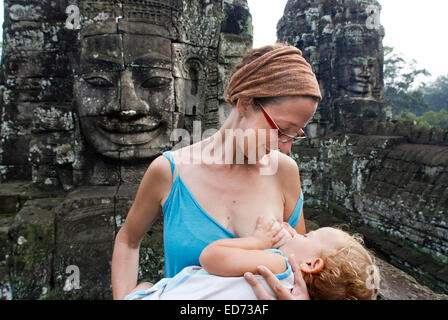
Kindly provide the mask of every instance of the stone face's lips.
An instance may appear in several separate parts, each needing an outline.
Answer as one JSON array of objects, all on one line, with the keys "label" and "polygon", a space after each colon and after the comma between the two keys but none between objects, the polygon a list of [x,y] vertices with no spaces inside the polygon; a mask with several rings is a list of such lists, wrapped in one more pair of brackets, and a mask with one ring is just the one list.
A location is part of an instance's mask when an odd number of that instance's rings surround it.
[{"label": "stone face's lips", "polygon": [[110,122],[106,124],[102,123],[98,123],[98,126],[105,131],[111,133],[133,134],[153,131],[160,127],[160,122],[155,124],[156,125],[151,125],[135,123],[116,123]]},{"label": "stone face's lips", "polygon": [[363,83],[367,84],[371,82],[371,77],[369,76],[358,76],[354,78],[353,77],[353,81],[359,83]]},{"label": "stone face's lips", "polygon": [[144,131],[136,132],[134,131],[125,133],[123,132],[109,132],[104,129],[99,125],[98,128],[100,132],[106,139],[110,140],[114,144],[126,146],[147,144],[158,136],[163,132],[163,127],[159,125],[157,128],[154,128],[150,131]]}]

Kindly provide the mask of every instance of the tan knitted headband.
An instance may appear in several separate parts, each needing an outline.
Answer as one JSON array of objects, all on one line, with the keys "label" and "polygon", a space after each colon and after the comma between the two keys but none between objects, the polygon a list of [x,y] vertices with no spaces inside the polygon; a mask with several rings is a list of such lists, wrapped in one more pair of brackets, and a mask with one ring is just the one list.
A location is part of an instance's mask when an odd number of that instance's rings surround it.
[{"label": "tan knitted headband", "polygon": [[256,98],[304,95],[317,97],[322,102],[322,98],[318,82],[309,63],[304,59],[300,50],[292,46],[281,47],[267,53],[241,68],[231,78],[227,90],[226,101],[232,105],[240,98]]}]

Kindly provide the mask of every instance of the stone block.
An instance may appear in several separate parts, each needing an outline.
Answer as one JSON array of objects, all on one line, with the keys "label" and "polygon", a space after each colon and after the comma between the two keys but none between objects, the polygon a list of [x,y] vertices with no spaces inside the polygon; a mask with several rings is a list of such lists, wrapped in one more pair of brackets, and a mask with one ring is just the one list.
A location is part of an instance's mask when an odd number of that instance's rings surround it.
[{"label": "stone block", "polygon": [[247,36],[225,33],[221,33],[220,35],[219,50],[219,62],[226,64],[234,64],[234,59],[241,59],[246,53],[252,45],[252,36]]},{"label": "stone block", "polygon": [[4,65],[5,71],[9,76],[13,76],[18,78],[39,77],[45,78],[54,77],[68,77],[71,73],[70,64],[67,55],[61,52],[55,51],[42,52],[40,51],[23,51],[19,52],[14,52],[9,54],[5,54],[1,63]]},{"label": "stone block", "polygon": [[5,23],[8,24],[19,21],[33,21],[37,22],[42,21],[64,21],[67,19],[66,8],[74,2],[70,0],[60,0],[56,1],[52,0],[7,0],[5,3]]},{"label": "stone block", "polygon": [[27,180],[27,181],[31,180],[32,173],[31,171],[31,167],[28,165],[0,165],[0,182],[3,183],[7,183],[12,181],[23,180]]},{"label": "stone block", "polygon": [[408,137],[410,136],[412,122],[408,121],[398,121],[395,128],[395,134],[399,136]]},{"label": "stone block", "polygon": [[0,251],[0,300],[12,300],[12,291],[9,274],[7,266],[7,260],[11,252],[11,242],[8,235],[9,229],[11,224],[13,220],[13,217],[4,217],[0,215],[0,244],[1,242]]},{"label": "stone block", "polygon": [[[110,271],[114,240],[116,229],[114,210],[115,203],[114,199],[117,187],[101,187],[81,187],[71,192],[55,210],[56,220],[56,230],[54,268],[54,290],[65,298],[86,297],[102,299],[111,297]],[[76,273],[79,277],[79,288],[71,275]]]},{"label": "stone block", "polygon": [[[120,183],[120,171],[121,169],[119,164],[110,160],[106,158],[101,158],[96,154],[89,154],[91,153],[85,155],[83,166],[87,168],[90,174],[89,181],[83,183],[90,185],[114,185],[118,186]],[[90,164],[93,163],[93,165]]]},{"label": "stone block", "polygon": [[72,164],[75,160],[72,132],[48,132],[36,136],[29,142],[29,161],[37,167],[47,165],[57,165]]},{"label": "stone block", "polygon": [[[113,241],[109,241],[103,242],[99,241],[83,242],[74,241],[72,242],[57,242],[56,246],[54,262],[54,287],[53,291],[58,294],[58,299],[104,300],[102,299],[112,299],[111,280],[111,261],[113,250]],[[100,229],[98,232],[104,231]]]},{"label": "stone block", "polygon": [[379,292],[380,299],[385,300],[447,300],[448,296],[443,294],[438,294],[427,287],[419,283],[411,276],[407,274],[398,268],[388,263],[381,259],[376,258],[376,263],[379,269],[381,277]]},{"label": "stone block", "polygon": [[376,120],[365,120],[362,125],[363,127],[363,134],[370,135],[376,134],[377,129],[378,125],[378,121]]},{"label": "stone block", "polygon": [[180,22],[184,28],[180,34],[181,42],[203,47],[216,48],[218,47],[219,39],[219,32],[222,21],[220,16],[222,15],[223,9],[223,2],[219,1],[208,2],[207,5],[198,0],[188,1],[188,5],[184,6],[182,14],[180,18]]},{"label": "stone block", "polygon": [[55,226],[53,208],[60,203],[61,199],[55,198],[51,199],[38,199],[26,201],[24,206],[13,220],[8,233],[11,249],[7,262],[13,295],[13,299],[38,299],[47,293],[51,286],[52,278],[52,270]]},{"label": "stone block", "polygon": [[75,126],[74,119],[71,106],[49,105],[44,105],[40,104],[34,107],[32,112],[33,116],[32,131],[36,133],[41,133],[55,131],[74,131]]},{"label": "stone block", "polygon": [[396,123],[390,122],[386,122],[385,127],[383,133],[384,135],[389,136],[393,136],[395,131],[396,125]]},{"label": "stone block", "polygon": [[65,48],[65,41],[62,41],[66,38],[65,20],[54,22],[30,22],[26,21],[14,22],[10,24],[5,24],[4,32],[3,47],[5,54],[8,54],[19,51],[49,51],[54,50],[63,51]]},{"label": "stone block", "polygon": [[3,137],[2,146],[2,165],[22,165],[26,166],[29,165],[29,160],[28,156],[29,150],[29,145],[32,138],[32,134],[22,134],[18,135],[14,134],[10,134]]},{"label": "stone block", "polygon": [[165,273],[164,266],[163,226],[163,217],[159,217],[159,219],[153,224],[148,232],[144,237],[141,244],[139,255],[139,282],[146,281],[154,283],[163,278]]},{"label": "stone block", "polygon": [[441,280],[441,282],[445,284],[445,286],[448,282],[448,266],[445,266],[445,267],[435,273],[435,276]]},{"label": "stone block", "polygon": [[18,184],[11,185],[11,184],[2,183],[0,186],[0,216],[5,215],[14,214],[18,212],[21,207],[20,196],[20,192],[14,187]]}]

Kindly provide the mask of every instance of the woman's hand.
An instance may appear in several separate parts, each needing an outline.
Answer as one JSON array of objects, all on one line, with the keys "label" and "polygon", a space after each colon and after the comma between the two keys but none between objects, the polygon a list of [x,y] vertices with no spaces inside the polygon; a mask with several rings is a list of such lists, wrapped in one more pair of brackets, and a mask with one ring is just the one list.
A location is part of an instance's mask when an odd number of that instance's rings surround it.
[{"label": "woman's hand", "polygon": [[260,266],[257,268],[260,274],[262,275],[277,297],[272,296],[268,293],[260,282],[256,279],[252,273],[248,272],[244,274],[245,279],[251,286],[255,294],[259,300],[310,300],[306,284],[303,278],[299,267],[292,253],[288,258],[294,275],[294,285],[291,291],[285,288],[270,270],[264,266]]},{"label": "woman's hand", "polygon": [[268,249],[277,247],[284,242],[289,235],[288,231],[284,230],[283,225],[278,222],[274,219],[272,219],[265,224],[264,219],[261,215],[257,220],[256,227],[252,237],[256,238],[259,241],[260,249]]}]

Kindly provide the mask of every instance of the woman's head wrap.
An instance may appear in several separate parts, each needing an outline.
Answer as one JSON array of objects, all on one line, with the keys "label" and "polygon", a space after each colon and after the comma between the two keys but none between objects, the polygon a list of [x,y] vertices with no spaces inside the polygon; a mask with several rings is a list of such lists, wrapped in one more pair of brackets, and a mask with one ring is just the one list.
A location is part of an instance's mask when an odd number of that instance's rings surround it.
[{"label": "woman's head wrap", "polygon": [[291,46],[286,46],[271,51],[244,66],[234,73],[229,82],[227,90],[226,101],[232,105],[240,98],[258,98],[288,96],[313,96],[322,100],[318,82],[309,63],[304,58],[301,51],[295,47]]}]

